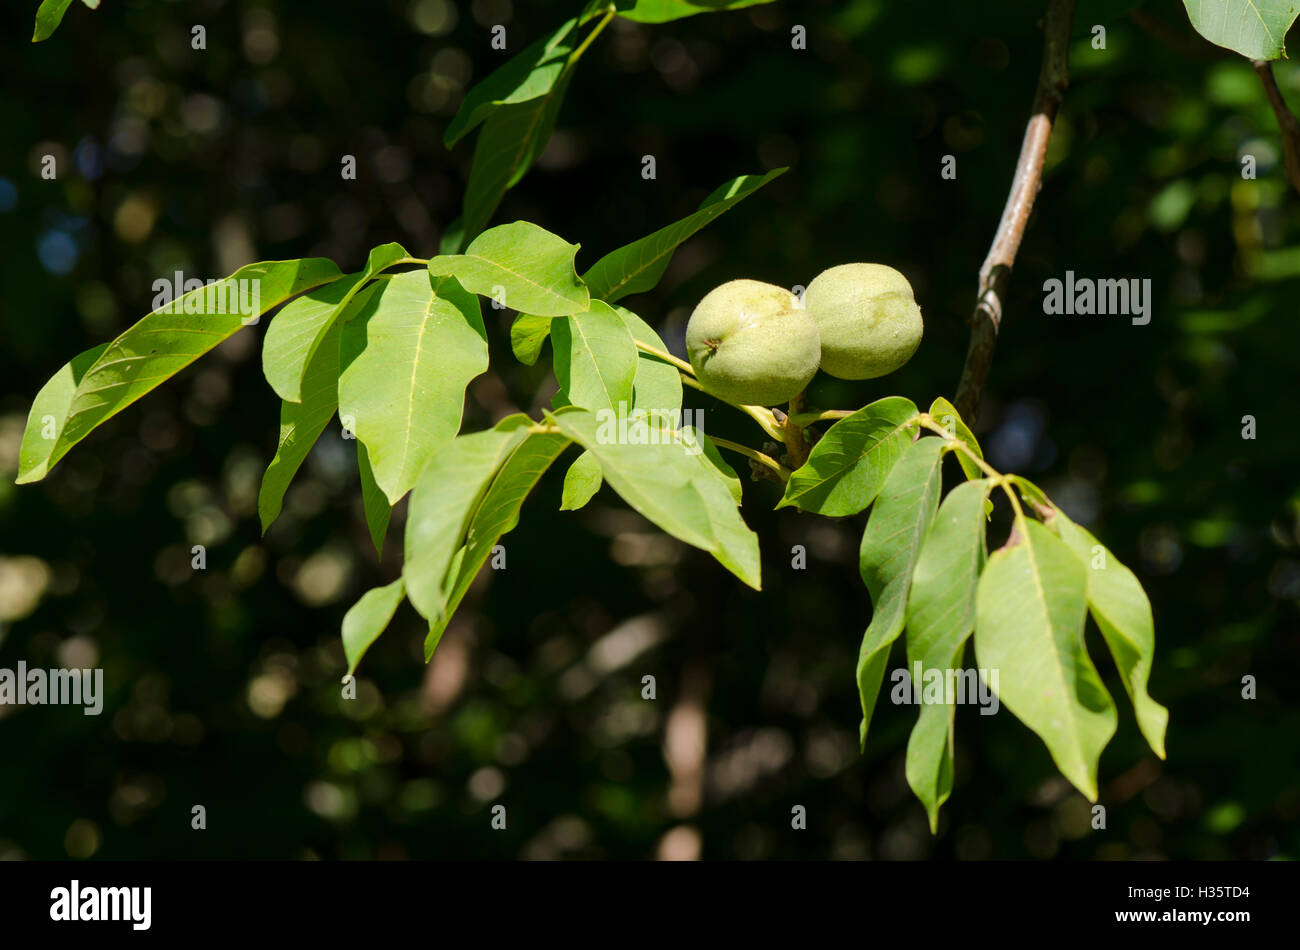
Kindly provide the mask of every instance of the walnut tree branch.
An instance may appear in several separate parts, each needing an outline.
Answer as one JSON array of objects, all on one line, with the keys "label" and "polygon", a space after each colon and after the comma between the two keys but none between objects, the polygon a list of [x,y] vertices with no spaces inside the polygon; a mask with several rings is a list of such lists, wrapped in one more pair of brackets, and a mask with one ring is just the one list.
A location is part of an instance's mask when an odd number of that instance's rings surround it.
[{"label": "walnut tree branch", "polygon": [[1277,84],[1270,61],[1260,60],[1252,60],[1252,64],[1263,85],[1279,126],[1284,152],[1286,172],[1291,185],[1300,193],[1300,123],[1287,105]]},{"label": "walnut tree branch", "polygon": [[960,414],[973,424],[986,383],[1001,322],[1004,296],[1012,267],[1040,187],[1045,155],[1056,115],[1068,83],[1068,50],[1076,0],[1050,0],[1045,17],[1043,55],[1031,117],[1027,124],[1009,195],[991,247],[980,271],[977,301],[971,319],[971,338],[955,402]]}]

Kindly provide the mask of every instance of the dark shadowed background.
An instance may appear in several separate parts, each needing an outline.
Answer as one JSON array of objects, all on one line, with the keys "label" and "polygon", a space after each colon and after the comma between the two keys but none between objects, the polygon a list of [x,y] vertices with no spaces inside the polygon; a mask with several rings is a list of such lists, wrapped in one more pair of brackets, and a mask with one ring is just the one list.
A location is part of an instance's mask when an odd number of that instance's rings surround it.
[{"label": "dark shadowed background", "polygon": [[[467,89],[507,55],[489,48],[490,26],[505,23],[511,52],[550,30],[582,3],[495,0],[336,2],[75,3],[52,40],[31,45],[33,2],[6,4],[0,74],[0,665],[103,667],[108,698],[100,718],[71,707],[0,707],[0,857],[645,858],[1264,858],[1300,856],[1300,637],[1300,473],[1293,403],[1300,371],[1295,295],[1300,269],[1300,197],[1287,189],[1274,117],[1249,63],[1198,38],[1178,1],[1079,3],[1071,78],[1037,208],[1018,260],[978,433],[993,464],[1034,478],[1139,574],[1153,601],[1158,649],[1150,691],[1171,710],[1166,763],[1151,755],[1096,631],[1088,639],[1121,714],[1100,768],[1107,829],[1092,830],[1088,803],[1057,773],[1042,743],[1009,714],[958,710],[956,786],[934,839],[902,775],[913,708],[882,704],[861,757],[853,667],[871,608],[856,567],[863,516],[833,522],[774,507],[778,487],[748,483],[744,515],[761,536],[765,591],[749,591],[707,556],[661,535],[606,488],[580,513],[557,512],[566,455],[527,502],[503,571],[484,571],[429,667],[420,662],[424,626],[408,605],[362,663],[357,701],[341,700],[340,618],[360,593],[397,575],[400,544],[377,566],[361,516],[352,445],[330,427],[289,492],[281,521],[259,537],[257,483],[276,446],[278,401],[260,374],[261,322],[100,428],[38,485],[13,486],[19,441],[33,394],[73,354],[112,337],[149,310],[158,277],[225,275],[247,261],[321,255],[356,270],[372,245],[395,240],[428,257],[458,210],[473,143],[446,151],[441,135]],[[913,362],[885,381],[814,383],[813,404],[851,408],[894,392],[924,404],[957,388],[977,274],[1004,202],[1040,63],[1042,3],[783,2],[649,27],[616,19],[581,63],[548,150],[493,220],[529,219],[582,246],[578,266],[691,212],[723,180],[786,165],[792,169],[684,245],[655,292],[626,300],[680,354],[689,309],[713,285],[742,276],[793,287],[834,263],[880,260],[909,275],[926,318],[926,338]],[[466,429],[550,403],[549,363],[522,368],[508,349],[509,313],[486,310],[493,370],[470,386]],[[1150,278],[1153,320],[1043,315],[1042,283],[1069,270],[1090,278]],[[759,444],[749,419],[688,391],[712,434]],[[1300,68],[1278,64],[1282,92],[1300,106]],[[507,805],[507,830],[490,829],[491,805]],[[1242,180],[1240,156],[1256,156],[1259,180]],[[190,569],[193,544],[207,545],[207,570]],[[193,24],[206,26],[207,50],[189,48]],[[807,26],[808,49],[791,50],[793,25]],[[190,830],[193,806],[207,808],[207,831]],[[791,808],[807,808],[807,830],[790,830]],[[641,699],[642,676],[656,676],[658,699]],[[357,180],[338,174],[345,154],[357,156]],[[56,181],[38,175],[45,154],[58,161]],[[642,179],[642,156],[656,156],[657,179]],[[795,544],[808,549],[806,570],[790,567]],[[956,180],[938,174],[947,154],[957,156]],[[1242,677],[1257,678],[1258,698],[1242,699]],[[1093,24],[1106,26],[1106,49],[1091,47]]]}]

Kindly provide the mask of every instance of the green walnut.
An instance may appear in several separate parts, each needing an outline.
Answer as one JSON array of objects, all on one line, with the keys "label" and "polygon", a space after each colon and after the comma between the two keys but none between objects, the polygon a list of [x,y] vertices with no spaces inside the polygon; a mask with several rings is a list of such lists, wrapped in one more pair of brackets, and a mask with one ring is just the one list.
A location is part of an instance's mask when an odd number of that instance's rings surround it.
[{"label": "green walnut", "polygon": [[829,268],[817,276],[806,289],[803,299],[805,307],[818,328],[821,342],[821,369],[835,377],[848,380],[872,379],[891,373],[906,363],[918,348],[923,332],[922,316],[908,281],[899,271],[884,265],[869,263],[850,263]]},{"label": "green walnut", "polygon": [[818,369],[820,346],[817,328],[806,309],[800,307],[798,297],[782,287],[745,278],[724,283],[707,294],[696,307],[687,324],[686,341],[690,362],[704,390],[734,404],[770,406],[784,402],[801,393]]}]

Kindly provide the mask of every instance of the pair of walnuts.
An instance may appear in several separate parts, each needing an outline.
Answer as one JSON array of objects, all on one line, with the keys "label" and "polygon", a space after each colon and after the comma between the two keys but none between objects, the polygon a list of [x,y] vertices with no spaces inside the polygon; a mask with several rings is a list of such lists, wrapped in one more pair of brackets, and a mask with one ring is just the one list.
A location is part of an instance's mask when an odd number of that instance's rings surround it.
[{"label": "pair of walnuts", "polygon": [[827,268],[810,283],[801,299],[784,288],[750,279],[731,280],[708,293],[694,310],[687,325],[686,341],[690,362],[703,388],[730,403],[767,406],[785,402],[802,392],[820,367],[831,376],[848,380],[872,379],[892,372],[908,361],[919,345],[924,327],[909,281],[895,269],[880,264],[853,263]]}]

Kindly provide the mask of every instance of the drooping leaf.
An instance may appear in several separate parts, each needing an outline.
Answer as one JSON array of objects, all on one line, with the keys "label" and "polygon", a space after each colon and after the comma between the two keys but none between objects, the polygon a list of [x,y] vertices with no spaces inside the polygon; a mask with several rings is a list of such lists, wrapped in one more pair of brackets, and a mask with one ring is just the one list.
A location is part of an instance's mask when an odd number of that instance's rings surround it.
[{"label": "drooping leaf", "polygon": [[978,584],[974,644],[979,667],[997,672],[999,682],[992,684],[1003,704],[1044,741],[1062,774],[1091,801],[1097,799],[1097,771],[1099,756],[1116,729],[1116,709],[1087,653],[1083,639],[1087,581],[1086,570],[1067,545],[1037,521],[1019,517],[1011,541],[992,554]]},{"label": "drooping leaf", "polygon": [[516,526],[523,501],[546,470],[570,443],[568,438],[555,434],[533,432],[510,455],[492,482],[470,521],[464,545],[453,560],[445,610],[442,618],[432,621],[425,646],[426,661],[432,656],[451,616],[500,538]]},{"label": "drooping leaf", "polygon": [[1300,5],[1293,0],[1183,0],[1194,29],[1206,39],[1216,45],[1230,49],[1250,59],[1271,60],[1284,57],[1286,34],[1300,12]]},{"label": "drooping leaf", "polygon": [[444,144],[449,148],[503,105],[527,102],[550,93],[561,74],[573,47],[572,36],[578,20],[570,18],[555,30],[526,47],[470,89],[456,115],[445,131]]},{"label": "drooping leaf", "polygon": [[344,425],[365,443],[377,485],[394,505],[410,489],[429,460],[454,437],[460,426],[466,385],[488,367],[487,343],[478,300],[450,278],[439,282],[436,292],[426,271],[407,272],[379,282],[376,293],[342,325],[339,412]]},{"label": "drooping leaf", "polygon": [[[946,670],[960,670],[966,642],[974,628],[976,586],[986,552],[984,503],[993,485],[983,478],[960,485],[945,497],[923,542],[912,577],[906,612],[906,641],[909,670],[914,671],[919,662],[923,679],[927,671],[938,670],[947,678]],[[953,772],[953,727],[955,711],[952,697],[946,695],[943,704],[923,703],[907,747],[906,772],[908,783],[926,808],[932,833],[936,832],[939,810],[951,792]],[[921,691],[924,684],[913,677],[914,688]]]},{"label": "drooping leaf", "polygon": [[584,451],[573,462],[566,473],[563,488],[560,510],[576,510],[585,506],[601,487],[603,480],[599,461],[588,451]]},{"label": "drooping leaf", "polygon": [[516,311],[543,317],[563,316],[587,311],[590,305],[588,290],[576,273],[574,261],[578,247],[529,222],[519,221],[495,227],[477,237],[462,255],[437,256],[429,261],[429,273],[435,277],[453,276],[467,290],[493,299]]},{"label": "drooping leaf", "polygon": [[619,15],[638,22],[647,23],[661,23],[709,12],[723,12],[773,2],[773,0],[617,0]]},{"label": "drooping leaf", "polygon": [[744,522],[737,510],[740,500],[740,481],[734,470],[722,458],[715,445],[705,436],[691,427],[684,427],[685,442],[700,449],[693,455],[698,469],[691,482],[704,500],[709,516],[713,535],[718,540],[713,554],[721,564],[752,588],[761,590],[761,557],[757,536]]},{"label": "drooping leaf", "polygon": [[342,638],[348,665],[347,676],[353,676],[364,654],[386,629],[405,595],[403,580],[399,578],[390,584],[367,591],[345,614],[342,624]]},{"label": "drooping leaf", "polygon": [[573,70],[564,71],[546,95],[526,102],[500,106],[484,122],[478,137],[462,207],[462,240],[472,240],[487,225],[505,193],[521,179],[544,150],[553,131]]},{"label": "drooping leaf", "polygon": [[1165,757],[1165,735],[1169,711],[1149,695],[1148,682],[1154,657],[1154,625],[1150,603],[1137,577],[1088,531],[1071,520],[1053,504],[1045,523],[1071,550],[1085,567],[1088,608],[1109,649],[1134,708],[1139,727],[1153,750],[1161,758]]},{"label": "drooping leaf", "polygon": [[392,513],[392,508],[387,497],[380,488],[375,480],[365,444],[358,439],[357,444],[358,461],[364,514],[370,536],[378,555],[382,560],[383,546]]},{"label": "drooping leaf", "polygon": [[[951,436],[963,442],[978,458],[983,459],[982,449],[974,435],[951,402],[942,396],[933,401],[928,411],[929,415],[948,430]],[[976,462],[959,450],[955,454],[962,469],[968,479],[981,479],[983,474]]]},{"label": "drooping leaf", "polygon": [[[638,349],[634,383],[633,408],[670,415],[681,409],[683,390],[680,372],[676,367]],[[626,308],[615,306],[615,310],[623,320],[635,341],[662,351],[668,351],[663,341],[650,325]]]},{"label": "drooping leaf", "polygon": [[804,510],[830,516],[850,515],[861,511],[871,504],[916,431],[917,409],[911,401],[902,397],[888,397],[872,403],[833,424],[813,447],[806,462],[791,475],[779,507],[793,505]]},{"label": "drooping leaf", "polygon": [[542,347],[549,335],[553,318],[549,317],[540,317],[529,314],[519,314],[512,323],[510,334],[512,351],[520,362],[530,366],[535,364],[540,354]]},{"label": "drooping leaf", "polygon": [[863,717],[859,740],[865,748],[866,737],[892,645],[903,628],[913,572],[924,539],[937,509],[940,490],[941,460],[946,447],[943,439],[923,438],[908,445],[890,472],[869,517],[860,548],[860,572],[872,600],[872,618],[861,643],[857,674]]},{"label": "drooping leaf", "polygon": [[511,453],[527,436],[526,417],[517,416],[506,419],[495,428],[455,437],[426,467],[412,492],[406,526],[404,575],[410,601],[432,623],[443,616],[451,592],[448,574],[454,557],[463,544],[471,518],[493,479]]},{"label": "drooping leaf", "polygon": [[582,277],[594,297],[612,303],[625,296],[650,290],[658,283],[677,247],[712,221],[749,195],[787,170],[779,168],[761,176],[751,175],[740,176],[725,183],[707,197],[696,212],[647,236],[613,251],[598,260]]},{"label": "drooping leaf", "polygon": [[300,401],[302,380],[307,366],[326,335],[371,277],[410,255],[400,244],[390,243],[371,249],[366,267],[359,273],[346,276],[290,302],[272,320],[265,337],[262,355],[264,374],[271,386],[282,399],[293,402]]},{"label": "drooping leaf", "polygon": [[[757,559],[757,540],[742,521],[726,484],[717,483],[722,495],[712,489],[708,475],[699,457],[703,449],[690,445],[690,438],[673,437],[657,425],[654,417],[628,419],[625,433],[620,432],[618,420],[611,418],[599,422],[594,412],[570,406],[550,416],[563,434],[590,451],[600,464],[604,479],[629,505],[669,534],[711,553],[743,581],[757,589],[758,579],[750,568]],[[718,503],[725,494],[726,505]]]},{"label": "drooping leaf", "polygon": [[607,304],[593,300],[589,310],[556,320],[551,328],[555,375],[559,383],[554,406],[575,405],[595,411],[627,411],[632,401],[634,379],[638,362],[637,350],[632,336],[622,317]]},{"label": "drooping leaf", "polygon": [[337,390],[339,371],[339,327],[337,323],[328,333],[324,342],[318,347],[301,381],[300,402],[281,401],[279,439],[276,452],[263,475],[259,489],[258,508],[263,535],[281,512],[284,495],[296,473],[334,414],[337,407]]},{"label": "drooping leaf", "polygon": [[[82,370],[72,394],[63,402],[68,366],[58,374],[64,381],[44,390],[43,415],[57,416],[52,430],[29,417],[28,432],[24,438],[24,462],[16,482],[23,483],[39,480],[76,444],[97,427],[272,308],[291,297],[341,276],[333,262],[322,258],[249,264],[229,277],[185,294],[168,305],[154,310],[102,349],[93,363]],[[36,435],[29,440],[33,421],[37,422]],[[59,412],[51,412],[57,394]],[[48,431],[55,431],[52,439],[44,436]]]}]

